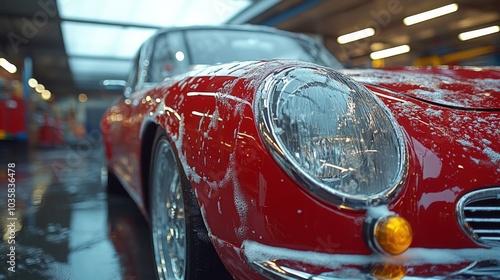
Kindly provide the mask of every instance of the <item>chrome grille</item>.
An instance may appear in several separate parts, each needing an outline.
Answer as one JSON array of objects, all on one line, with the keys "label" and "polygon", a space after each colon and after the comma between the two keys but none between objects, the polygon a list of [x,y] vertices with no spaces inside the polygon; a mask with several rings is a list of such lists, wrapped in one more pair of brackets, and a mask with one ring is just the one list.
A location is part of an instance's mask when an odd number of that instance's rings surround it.
[{"label": "chrome grille", "polygon": [[459,222],[466,233],[475,241],[479,244],[496,247],[500,247],[500,188],[489,188],[472,192],[467,194],[460,199],[457,209],[458,211]]}]

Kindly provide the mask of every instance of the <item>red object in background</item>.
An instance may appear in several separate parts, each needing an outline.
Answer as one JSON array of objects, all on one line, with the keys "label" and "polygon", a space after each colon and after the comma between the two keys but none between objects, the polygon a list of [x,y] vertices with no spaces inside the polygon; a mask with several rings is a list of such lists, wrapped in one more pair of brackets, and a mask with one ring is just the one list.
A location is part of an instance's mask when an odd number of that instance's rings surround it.
[{"label": "red object in background", "polygon": [[26,140],[27,138],[25,109],[25,104],[23,99],[16,96],[4,98],[0,98],[0,140]]},{"label": "red object in background", "polygon": [[51,116],[45,115],[43,117],[43,121],[40,125],[38,132],[38,145],[46,147],[62,145],[65,143],[64,138],[64,125],[62,121]]}]

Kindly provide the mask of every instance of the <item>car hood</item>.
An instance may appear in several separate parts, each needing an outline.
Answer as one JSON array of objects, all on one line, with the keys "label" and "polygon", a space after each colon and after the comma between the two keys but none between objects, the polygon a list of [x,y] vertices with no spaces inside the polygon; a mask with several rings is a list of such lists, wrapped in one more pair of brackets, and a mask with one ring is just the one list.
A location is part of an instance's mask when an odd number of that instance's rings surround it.
[{"label": "car hood", "polygon": [[342,72],[358,82],[382,87],[415,98],[438,105],[465,109],[496,110],[500,109],[500,68],[496,67],[485,68],[459,67],[419,68],[412,67],[410,68],[403,68],[379,70],[378,69],[364,70],[343,70]]}]

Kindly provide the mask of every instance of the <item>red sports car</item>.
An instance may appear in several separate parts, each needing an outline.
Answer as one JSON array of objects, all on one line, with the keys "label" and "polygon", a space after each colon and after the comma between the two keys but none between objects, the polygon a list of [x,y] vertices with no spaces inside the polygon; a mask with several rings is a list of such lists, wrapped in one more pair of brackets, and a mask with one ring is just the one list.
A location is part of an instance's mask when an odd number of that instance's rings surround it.
[{"label": "red sports car", "polygon": [[405,68],[386,70],[344,70],[325,48],[306,37],[261,27],[191,27],[166,30],[155,35],[143,45],[137,57],[123,97],[107,111],[102,121],[108,165],[108,191],[124,186],[150,222],[159,279],[222,279],[230,274],[234,279],[394,279],[500,277],[500,69],[447,67],[433,68]]}]

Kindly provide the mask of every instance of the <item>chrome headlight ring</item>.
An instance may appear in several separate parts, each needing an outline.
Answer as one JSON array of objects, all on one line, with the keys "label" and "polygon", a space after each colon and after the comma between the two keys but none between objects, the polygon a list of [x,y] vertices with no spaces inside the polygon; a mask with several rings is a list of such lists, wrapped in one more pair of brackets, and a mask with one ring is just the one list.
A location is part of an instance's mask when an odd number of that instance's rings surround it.
[{"label": "chrome headlight ring", "polygon": [[330,69],[308,65],[283,69],[267,77],[257,90],[254,106],[257,124],[262,139],[275,160],[291,176],[304,188],[322,200],[342,208],[355,209],[365,209],[369,207],[387,203],[398,193],[407,173],[407,150],[403,133],[389,109],[376,96],[363,86],[342,74]]}]

